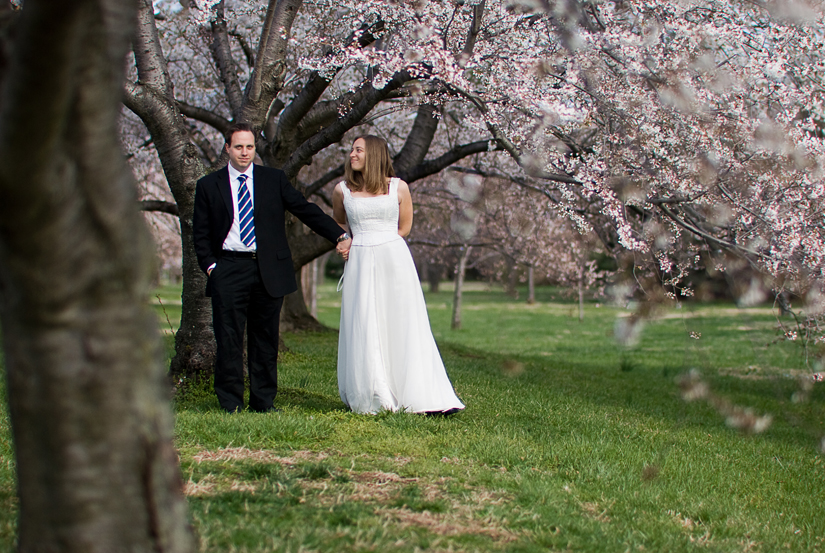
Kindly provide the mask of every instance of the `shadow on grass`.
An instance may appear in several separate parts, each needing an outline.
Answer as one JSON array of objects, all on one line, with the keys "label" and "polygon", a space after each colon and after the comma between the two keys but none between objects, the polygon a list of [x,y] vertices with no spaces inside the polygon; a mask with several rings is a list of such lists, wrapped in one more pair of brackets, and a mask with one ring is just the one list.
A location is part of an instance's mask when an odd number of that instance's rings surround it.
[{"label": "shadow on grass", "polygon": [[[310,391],[302,388],[280,386],[275,402],[276,407],[292,407],[309,412],[327,413],[347,410],[338,397]],[[214,392],[212,377],[200,379],[196,382],[191,382],[184,388],[179,391],[173,400],[173,406],[176,412],[188,411],[197,413],[210,412],[222,412]],[[245,385],[245,400],[248,405],[248,398],[249,383],[247,378]]]},{"label": "shadow on grass", "polygon": [[[512,408],[500,407],[521,419],[530,418],[540,421],[545,413],[577,401],[597,404],[607,409],[625,410],[671,422],[675,427],[726,428],[725,418],[705,402],[687,402],[682,399],[676,378],[690,369],[687,365],[658,365],[646,358],[643,350],[631,355],[617,355],[615,361],[604,363],[565,360],[561,362],[537,355],[503,355],[454,344],[441,344],[440,348],[460,396],[468,371],[472,371],[472,379],[483,379],[495,389],[507,390],[508,395],[514,397]],[[714,393],[741,407],[751,409],[758,415],[768,412],[773,418],[773,424],[761,436],[808,449],[817,448],[825,430],[825,385],[817,384],[808,394],[807,401],[797,403],[792,400],[801,387],[796,379],[781,376],[759,379],[748,379],[708,372],[705,379]],[[464,400],[471,408],[474,401],[485,401],[485,397],[474,394]],[[535,412],[521,412],[519,404],[536,404]]]},{"label": "shadow on grass", "polygon": [[324,413],[339,411],[341,412],[348,411],[339,398],[334,398],[327,395],[302,389],[281,387],[279,390],[276,402],[277,406],[284,406],[295,407],[303,410]]}]

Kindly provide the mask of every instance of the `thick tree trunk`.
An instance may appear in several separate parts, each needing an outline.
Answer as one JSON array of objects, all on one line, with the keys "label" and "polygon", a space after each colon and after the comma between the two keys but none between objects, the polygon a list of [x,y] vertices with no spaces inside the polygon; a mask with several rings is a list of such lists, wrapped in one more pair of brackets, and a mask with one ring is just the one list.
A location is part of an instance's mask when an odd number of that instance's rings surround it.
[{"label": "thick tree trunk", "polygon": [[182,269],[183,279],[181,324],[175,335],[175,355],[172,360],[170,370],[175,379],[186,378],[202,378],[211,375],[214,368],[216,348],[212,325],[211,300],[204,295],[206,279],[198,264],[194,251],[191,224],[184,225],[182,220],[181,229],[183,249],[183,260]]},{"label": "thick tree trunk", "polygon": [[11,68],[3,83],[0,123],[0,306],[19,494],[18,552],[188,552],[194,549],[172,437],[172,421],[156,317],[147,305],[154,268],[154,249],[136,203],[136,188],[119,150],[117,128],[123,63],[134,18],[135,2],[127,0],[77,0],[73,2],[26,0],[19,26]]},{"label": "thick tree trunk", "polygon": [[[281,332],[311,331],[316,332],[328,331],[331,329],[322,324],[309,312],[301,286],[299,286],[297,291],[284,297],[284,303],[281,314],[280,326]],[[300,270],[296,274],[296,279],[300,279],[301,275]]]},{"label": "thick tree trunk", "polygon": [[332,243],[312,232],[293,216],[287,215],[287,234],[293,258],[293,265],[299,285],[297,291],[285,297],[281,315],[281,331],[286,332],[301,330],[321,331],[330,329],[316,320],[307,308],[303,292],[300,285],[302,268],[313,260],[334,248]]},{"label": "thick tree trunk", "polygon": [[451,323],[451,328],[455,330],[461,328],[462,324],[461,320],[462,298],[463,287],[467,264],[467,262],[472,250],[472,246],[463,246],[456,271],[455,284],[453,299],[453,309]]}]

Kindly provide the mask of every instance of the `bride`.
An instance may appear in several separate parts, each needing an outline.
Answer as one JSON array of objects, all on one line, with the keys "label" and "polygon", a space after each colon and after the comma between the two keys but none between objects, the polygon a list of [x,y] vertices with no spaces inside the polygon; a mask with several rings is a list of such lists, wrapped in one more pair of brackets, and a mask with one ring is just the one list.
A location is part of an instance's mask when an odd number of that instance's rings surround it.
[{"label": "bride", "polygon": [[340,397],[348,407],[357,413],[377,413],[380,409],[421,413],[452,413],[465,408],[453,389],[432,335],[423,294],[411,254],[403,238],[409,234],[412,225],[413,207],[407,183],[395,177],[387,144],[382,138],[368,135],[356,139],[345,167],[345,180],[335,187],[333,195],[333,216],[338,223],[353,235],[352,247],[347,254],[343,282],[338,357],[338,379]]}]

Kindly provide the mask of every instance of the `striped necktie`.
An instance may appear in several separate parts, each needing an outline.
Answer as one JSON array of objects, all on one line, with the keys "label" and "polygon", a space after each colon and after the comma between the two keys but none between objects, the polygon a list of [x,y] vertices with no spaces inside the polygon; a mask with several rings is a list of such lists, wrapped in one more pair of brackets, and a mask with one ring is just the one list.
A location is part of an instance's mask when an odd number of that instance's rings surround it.
[{"label": "striped necktie", "polygon": [[241,239],[245,246],[251,247],[255,246],[254,212],[251,198],[248,187],[246,183],[248,176],[242,173],[238,178],[239,183],[238,196],[239,222]]}]

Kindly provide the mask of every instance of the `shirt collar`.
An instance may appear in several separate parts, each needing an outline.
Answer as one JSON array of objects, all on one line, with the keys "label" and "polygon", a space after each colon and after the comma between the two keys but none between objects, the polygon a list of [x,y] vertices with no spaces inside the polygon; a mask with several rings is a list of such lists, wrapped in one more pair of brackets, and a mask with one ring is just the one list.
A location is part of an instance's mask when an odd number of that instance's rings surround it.
[{"label": "shirt collar", "polygon": [[253,173],[254,163],[252,164],[242,173],[236,170],[231,163],[227,165],[229,172],[230,183],[237,183],[237,179],[241,174],[245,174],[247,177],[247,181],[251,182],[253,177]]}]

